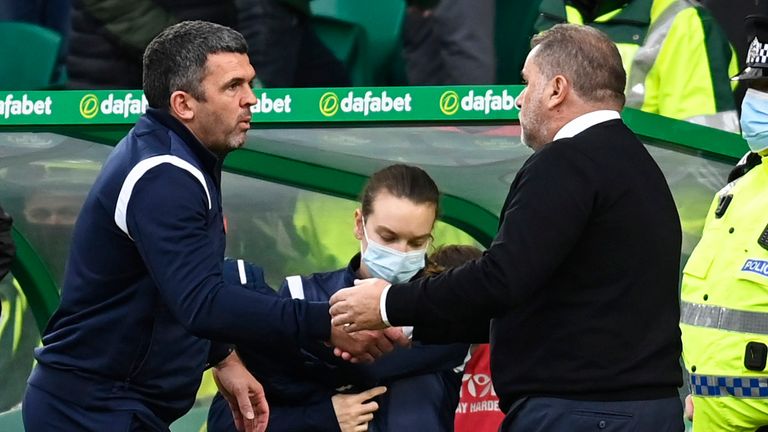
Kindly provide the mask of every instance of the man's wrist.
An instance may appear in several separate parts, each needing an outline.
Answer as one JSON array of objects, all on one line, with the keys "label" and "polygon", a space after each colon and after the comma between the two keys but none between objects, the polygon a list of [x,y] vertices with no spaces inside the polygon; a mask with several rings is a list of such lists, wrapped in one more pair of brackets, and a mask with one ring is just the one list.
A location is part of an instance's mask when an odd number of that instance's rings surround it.
[{"label": "man's wrist", "polygon": [[392,285],[388,284],[381,293],[380,298],[380,313],[382,321],[387,327],[391,327],[386,310],[386,300],[388,292]]}]

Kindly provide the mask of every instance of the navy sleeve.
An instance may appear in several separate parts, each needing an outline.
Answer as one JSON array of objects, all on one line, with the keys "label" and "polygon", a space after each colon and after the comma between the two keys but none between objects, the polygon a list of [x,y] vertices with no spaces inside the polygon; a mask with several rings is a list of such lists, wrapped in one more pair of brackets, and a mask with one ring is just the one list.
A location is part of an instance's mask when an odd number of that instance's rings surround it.
[{"label": "navy sleeve", "polygon": [[459,322],[481,320],[497,316],[522,302],[548,279],[552,273],[562,262],[582,234],[590,216],[596,190],[593,170],[590,161],[575,151],[567,151],[568,145],[563,143],[556,148],[544,149],[530,158],[514,180],[504,206],[499,230],[492,244],[481,258],[433,277],[402,284],[393,284],[389,291],[386,305],[389,321],[394,325],[429,325],[449,321]]},{"label": "navy sleeve", "polygon": [[222,342],[212,341],[208,356],[206,363],[206,368],[210,368],[215,366],[223,360],[228,357],[230,353],[234,350],[234,345],[227,343]]},{"label": "navy sleeve", "polygon": [[427,346],[416,343],[412,347],[404,349],[397,348],[395,352],[382,356],[369,366],[369,373],[379,381],[384,380],[392,380],[407,376],[450,370],[462,364],[468,352],[469,344],[434,345]]},{"label": "navy sleeve", "polygon": [[225,283],[222,275],[223,259],[211,244],[207,232],[208,201],[201,186],[193,176],[185,171],[169,164],[162,164],[150,170],[137,182],[127,208],[127,220],[128,230],[138,249],[169,310],[191,333],[203,338],[238,343],[292,343],[297,345],[304,341],[330,338],[330,322],[327,303],[301,302],[251,291],[239,286]]}]

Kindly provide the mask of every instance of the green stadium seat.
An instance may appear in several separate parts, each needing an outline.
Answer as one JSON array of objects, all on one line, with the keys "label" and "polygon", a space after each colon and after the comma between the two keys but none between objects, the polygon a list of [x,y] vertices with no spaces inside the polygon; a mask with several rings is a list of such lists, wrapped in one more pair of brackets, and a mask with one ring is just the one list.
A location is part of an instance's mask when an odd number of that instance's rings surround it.
[{"label": "green stadium seat", "polygon": [[320,39],[347,68],[353,85],[362,85],[359,83],[371,83],[373,78],[368,67],[368,59],[365,47],[365,31],[357,24],[327,16],[313,16],[313,25]]},{"label": "green stadium seat", "polygon": [[[405,11],[405,1],[399,0],[376,1],[372,2],[356,0],[313,0],[311,4],[313,19],[318,35],[341,60],[348,63],[354,86],[381,85],[390,81],[389,77],[393,63],[400,54],[400,43],[403,15]],[[338,41],[341,46],[334,46]]]},{"label": "green stadium seat", "polygon": [[18,22],[4,21],[0,23],[0,90],[32,90],[45,89],[51,86],[51,80],[62,41],[60,36],[57,32],[34,24]]}]

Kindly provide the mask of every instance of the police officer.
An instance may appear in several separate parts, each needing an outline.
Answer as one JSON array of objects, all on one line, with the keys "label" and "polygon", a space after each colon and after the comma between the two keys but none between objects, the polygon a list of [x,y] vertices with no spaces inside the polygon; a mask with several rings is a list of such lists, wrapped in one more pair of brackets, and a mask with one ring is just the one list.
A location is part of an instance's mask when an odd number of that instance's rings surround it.
[{"label": "police officer", "polygon": [[745,70],[733,79],[745,82],[749,86],[742,104],[741,126],[743,135],[751,150],[729,176],[728,183],[716,196],[709,211],[701,240],[688,261],[683,274],[681,321],[684,361],[690,375],[694,409],[693,420],[696,432],[719,431],[754,431],[768,424],[768,371],[765,366],[768,353],[768,215],[768,163],[764,162],[768,152],[768,16],[748,16],[746,22],[749,45]]}]

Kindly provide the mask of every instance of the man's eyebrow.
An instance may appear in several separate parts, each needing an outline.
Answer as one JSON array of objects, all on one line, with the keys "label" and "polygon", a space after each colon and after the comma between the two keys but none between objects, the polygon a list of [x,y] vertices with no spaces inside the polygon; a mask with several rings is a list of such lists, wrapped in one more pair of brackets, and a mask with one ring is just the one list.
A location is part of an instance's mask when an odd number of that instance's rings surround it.
[{"label": "man's eyebrow", "polygon": [[222,87],[225,88],[230,86],[230,85],[243,83],[247,81],[244,78],[240,77],[233,77],[225,82]]}]

